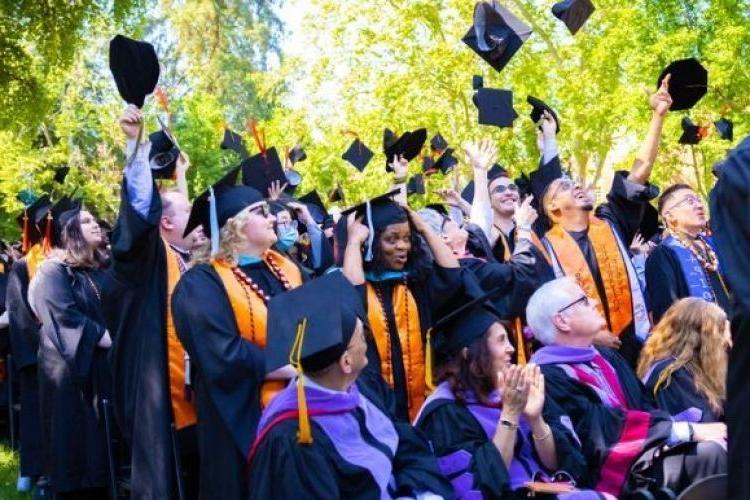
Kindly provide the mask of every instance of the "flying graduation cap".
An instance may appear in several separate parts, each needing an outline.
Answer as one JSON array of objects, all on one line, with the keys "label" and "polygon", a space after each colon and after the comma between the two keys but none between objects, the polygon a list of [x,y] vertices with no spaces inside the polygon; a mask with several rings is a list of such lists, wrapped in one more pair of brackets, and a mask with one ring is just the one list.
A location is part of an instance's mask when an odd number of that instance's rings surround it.
[{"label": "flying graduation cap", "polygon": [[328,196],[328,200],[330,203],[345,202],[345,196],[343,190],[338,182],[337,182],[336,186],[329,191]]},{"label": "flying graduation cap", "polygon": [[299,162],[301,162],[307,159],[306,152],[300,144],[297,144],[288,152],[287,157],[292,164],[293,165]]},{"label": "flying graduation cap", "polygon": [[225,128],[223,139],[220,145],[221,149],[233,151],[238,154],[241,160],[248,159],[249,155],[242,136],[234,132],[230,128]]},{"label": "flying graduation cap", "polygon": [[474,90],[477,90],[484,87],[484,81],[482,76],[480,75],[474,75],[472,78],[472,86]]},{"label": "flying graduation cap", "polygon": [[485,125],[490,125],[500,127],[513,127],[513,121],[519,116],[513,108],[513,96],[512,91],[508,90],[487,88],[480,88],[473,97],[473,101],[478,110],[478,123]]},{"label": "flying graduation cap", "polygon": [[440,154],[448,147],[448,143],[440,133],[438,133],[431,138],[430,145],[431,151],[435,153]]},{"label": "flying graduation cap", "polygon": [[70,167],[66,165],[62,165],[55,168],[53,180],[59,184],[63,184],[70,170]]},{"label": "flying graduation cap", "polygon": [[572,35],[575,35],[586,22],[596,8],[590,0],[564,0],[553,5],[552,10],[553,15],[562,21],[566,26]]},{"label": "flying graduation cap", "polygon": [[541,126],[540,121],[542,118],[544,111],[549,112],[556,124],[556,134],[559,133],[560,127],[560,121],[555,111],[549,106],[541,100],[532,96],[527,96],[527,103],[533,107],[530,116],[531,120],[536,124],[540,124],[539,128],[541,131]]},{"label": "flying graduation cap", "polygon": [[407,191],[407,195],[424,195],[426,192],[424,178],[422,174],[416,174],[410,178],[408,182],[406,187]]},{"label": "flying graduation cap", "polygon": [[148,135],[151,146],[149,153],[149,161],[152,170],[152,174],[155,179],[173,179],[175,174],[176,164],[180,154],[180,150],[176,141],[170,131],[166,126],[162,126],[162,129]]},{"label": "flying graduation cap", "polygon": [[667,75],[671,75],[669,82],[669,92],[673,101],[670,111],[686,110],[691,108],[707,93],[708,85],[708,72],[700,63],[696,58],[689,58],[672,62],[661,73],[657,81],[657,88],[659,88],[662,82]]},{"label": "flying graduation cap", "polygon": [[355,167],[358,171],[362,172],[366,167],[374,155],[374,154],[357,136],[347,150],[341,157]]},{"label": "flying graduation cap", "polygon": [[709,127],[694,124],[688,117],[682,117],[681,125],[683,132],[679,140],[679,144],[692,145],[698,145],[702,139],[708,135]]},{"label": "flying graduation cap", "polygon": [[434,167],[441,171],[445,176],[452,171],[458,163],[458,159],[453,156],[455,150],[451,148],[446,148],[443,152],[439,158],[434,162]]},{"label": "flying graduation cap", "polygon": [[242,182],[245,186],[249,186],[254,188],[265,195],[273,183],[277,182],[282,185],[288,182],[278,154],[275,148],[272,147],[242,161],[241,165],[242,171]]},{"label": "flying graduation cap", "polygon": [[121,35],[117,35],[110,41],[109,50],[109,66],[115,81],[119,94],[125,102],[142,109],[146,96],[153,92],[158,82],[160,72],[159,63],[154,47],[150,43],[134,40]]},{"label": "flying graduation cap", "polygon": [[426,129],[422,128],[414,131],[408,131],[403,134],[394,141],[389,144],[384,140],[384,153],[386,157],[386,170],[391,172],[390,162],[392,162],[394,157],[403,156],[404,160],[411,161],[419,155],[427,138],[427,133]]},{"label": "flying graduation cap", "polygon": [[461,40],[496,70],[500,72],[529,37],[532,32],[531,28],[524,23],[508,10],[493,0],[492,3],[484,2],[479,2],[475,5],[474,16],[474,24]]},{"label": "flying graduation cap", "polygon": [[733,141],[733,122],[726,118],[722,117],[714,123],[714,124],[722,140]]}]

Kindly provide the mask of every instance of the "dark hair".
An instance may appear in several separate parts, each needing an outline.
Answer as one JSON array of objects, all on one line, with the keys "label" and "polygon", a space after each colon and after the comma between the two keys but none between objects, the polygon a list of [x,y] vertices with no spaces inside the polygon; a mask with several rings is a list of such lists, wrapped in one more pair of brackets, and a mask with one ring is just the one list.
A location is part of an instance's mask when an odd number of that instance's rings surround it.
[{"label": "dark hair", "polygon": [[80,213],[76,216],[72,217],[64,225],[61,232],[61,242],[60,249],[62,252],[62,259],[68,264],[74,267],[91,268],[100,268],[106,263],[107,257],[105,253],[89,245],[84,238],[80,221]]},{"label": "dark hair", "polygon": [[[405,268],[409,273],[410,278],[418,280],[426,279],[432,260],[431,255],[426,244],[416,230],[410,221],[404,221],[409,223],[410,235],[410,241],[411,247],[407,255],[407,262]],[[375,232],[372,251],[373,253],[373,261],[364,263],[365,270],[380,273],[388,270],[381,248],[381,238],[388,225]]]},{"label": "dark hair", "polygon": [[692,187],[684,183],[679,183],[671,186],[666,189],[659,198],[657,208],[660,215],[662,214],[665,206],[674,196],[674,193],[681,190],[688,189],[693,191]]}]

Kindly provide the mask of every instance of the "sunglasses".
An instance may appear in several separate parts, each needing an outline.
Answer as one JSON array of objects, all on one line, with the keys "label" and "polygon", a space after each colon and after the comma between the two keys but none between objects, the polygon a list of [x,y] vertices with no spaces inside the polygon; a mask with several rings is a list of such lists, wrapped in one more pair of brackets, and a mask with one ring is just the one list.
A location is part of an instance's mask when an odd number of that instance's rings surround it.
[{"label": "sunglasses", "polygon": [[262,204],[257,206],[249,210],[249,213],[254,213],[259,214],[266,218],[270,216],[270,214],[271,214],[269,205],[265,203]]},{"label": "sunglasses", "polygon": [[492,193],[495,194],[501,194],[505,192],[506,190],[511,192],[518,193],[519,189],[517,185],[513,183],[511,183],[506,186],[507,185],[499,185],[494,188],[493,187]]},{"label": "sunglasses", "polygon": [[588,296],[584,295],[574,301],[565,306],[557,311],[557,313],[561,313],[579,304],[583,304],[587,306],[590,304],[590,300]]}]

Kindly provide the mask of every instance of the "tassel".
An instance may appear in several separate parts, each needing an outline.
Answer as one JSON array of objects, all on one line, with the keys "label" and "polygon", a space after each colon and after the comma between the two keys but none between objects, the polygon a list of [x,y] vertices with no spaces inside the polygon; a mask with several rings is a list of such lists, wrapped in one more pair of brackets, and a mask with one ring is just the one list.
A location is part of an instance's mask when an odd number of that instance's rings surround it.
[{"label": "tassel", "polygon": [[219,229],[217,209],[217,202],[213,187],[209,187],[209,213],[210,231],[211,255],[212,257],[218,253],[219,249]]},{"label": "tassel", "polygon": [[22,236],[22,251],[25,255],[29,251],[30,245],[29,223],[28,210],[24,209],[23,221]]},{"label": "tassel", "polygon": [[514,324],[514,329],[516,334],[517,354],[517,364],[520,366],[524,366],[527,364],[525,348],[525,341],[524,337],[522,324],[520,318],[516,318]]},{"label": "tassel", "polygon": [[304,390],[303,370],[301,365],[302,349],[307,320],[303,319],[298,325],[296,337],[290,355],[290,362],[297,372],[298,376],[297,385],[298,411],[299,424],[298,443],[303,444],[312,444],[312,438],[306,396]]},{"label": "tassel", "polygon": [[368,225],[369,233],[367,243],[367,249],[365,257],[365,261],[370,263],[373,259],[373,250],[372,250],[374,239],[374,228],[372,220],[372,210],[370,201],[366,201],[366,214],[368,221]]},{"label": "tassel", "polygon": [[427,332],[426,337],[425,352],[425,377],[426,387],[431,391],[435,390],[433,375],[433,352],[431,340],[432,329],[430,328]]},{"label": "tassel", "polygon": [[265,139],[265,131],[259,131],[257,126],[257,122],[255,119],[251,119],[248,123],[247,127],[248,127],[255,141],[255,142],[264,158],[265,158],[267,149]]},{"label": "tassel", "polygon": [[52,237],[53,221],[53,215],[50,209],[47,214],[46,221],[45,232],[42,244],[43,255],[47,256],[52,249],[53,245]]}]

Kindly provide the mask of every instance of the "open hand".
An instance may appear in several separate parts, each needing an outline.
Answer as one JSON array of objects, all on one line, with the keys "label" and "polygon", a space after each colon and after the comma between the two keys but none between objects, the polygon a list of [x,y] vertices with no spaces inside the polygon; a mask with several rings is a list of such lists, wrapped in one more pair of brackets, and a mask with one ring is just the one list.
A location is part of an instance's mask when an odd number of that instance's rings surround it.
[{"label": "open hand", "polygon": [[502,397],[503,407],[503,412],[507,417],[516,418],[520,416],[525,408],[527,403],[529,392],[529,383],[524,368],[516,365],[509,365],[503,372],[499,372],[497,378],[497,388]]},{"label": "open hand", "polygon": [[281,195],[287,187],[289,183],[281,183],[281,181],[273,181],[268,189],[268,198],[273,201],[278,200]]},{"label": "open hand", "polygon": [[474,169],[483,170],[488,170],[496,160],[497,154],[497,148],[493,141],[485,139],[478,142],[470,142],[463,145],[463,148],[466,160]]},{"label": "open hand", "polygon": [[531,226],[538,218],[538,213],[531,205],[533,199],[533,195],[528,195],[517,207],[514,213],[514,219],[517,227]]},{"label": "open hand", "polygon": [[362,217],[356,217],[356,213],[350,213],[347,218],[347,233],[349,241],[353,242],[359,245],[363,244],[369,237],[369,228],[362,223]]},{"label": "open hand", "polygon": [[669,92],[669,83],[671,78],[671,74],[667,74],[664,79],[663,79],[659,89],[654,93],[649,95],[649,102],[650,106],[658,115],[663,116],[670,110],[673,101],[670,93]]},{"label": "open hand", "polygon": [[532,364],[528,364],[525,368],[527,377],[529,384],[529,390],[526,405],[523,411],[524,416],[529,420],[533,421],[540,417],[543,409],[545,397],[544,378],[538,365]]}]

